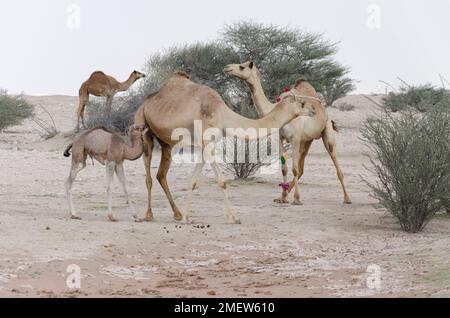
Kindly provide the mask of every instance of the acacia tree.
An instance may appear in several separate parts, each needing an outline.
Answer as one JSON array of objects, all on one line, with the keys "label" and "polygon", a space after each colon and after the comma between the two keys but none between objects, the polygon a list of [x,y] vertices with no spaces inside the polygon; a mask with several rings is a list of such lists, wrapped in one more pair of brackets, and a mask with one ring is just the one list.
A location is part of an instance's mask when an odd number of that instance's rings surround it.
[{"label": "acacia tree", "polygon": [[353,80],[347,77],[349,70],[335,60],[335,55],[338,49],[336,44],[325,40],[322,34],[303,32],[299,30],[248,22],[239,22],[226,25],[216,41],[173,47],[150,57],[146,65],[145,70],[148,75],[142,83],[140,94],[145,95],[157,90],[172,72],[180,70],[186,71],[195,81],[209,86],[217,90],[231,107],[236,111],[246,116],[253,117],[257,115],[254,109],[248,89],[242,81],[224,74],[223,69],[226,64],[243,62],[250,60],[254,61],[261,72],[263,86],[268,98],[272,100],[285,88],[295,83],[299,76],[305,77],[323,96],[328,106],[354,89]]},{"label": "acacia tree", "polygon": [[225,26],[222,35],[221,42],[234,49],[243,60],[253,60],[261,71],[263,86],[268,97],[273,100],[284,88],[294,84],[300,74],[307,79],[325,99],[327,106],[331,106],[335,100],[344,96],[354,89],[353,80],[347,77],[349,69],[343,66],[334,59],[338,49],[337,44],[325,40],[322,34],[303,32],[299,30],[249,22],[238,22]]}]

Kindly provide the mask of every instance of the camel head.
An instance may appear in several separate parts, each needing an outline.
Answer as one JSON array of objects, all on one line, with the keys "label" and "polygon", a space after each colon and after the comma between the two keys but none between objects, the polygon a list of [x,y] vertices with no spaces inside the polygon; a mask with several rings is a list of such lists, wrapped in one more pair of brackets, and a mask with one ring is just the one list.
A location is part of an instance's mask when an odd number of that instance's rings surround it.
[{"label": "camel head", "polygon": [[256,66],[252,61],[249,61],[242,64],[232,64],[228,65],[224,68],[224,72],[228,75],[230,75],[234,76],[251,84],[253,84],[258,80],[259,82],[260,78],[260,73]]},{"label": "camel head", "polygon": [[133,78],[135,82],[136,81],[141,78],[145,78],[146,76],[146,75],[142,73],[135,70],[131,73],[130,78]]},{"label": "camel head", "polygon": [[305,116],[312,117],[316,115],[316,112],[314,103],[303,96],[297,94],[293,90],[286,92],[280,96],[280,101],[275,106],[281,108],[287,112],[291,112],[297,116]]},{"label": "camel head", "polygon": [[142,125],[131,125],[128,131],[128,135],[132,137],[140,137],[142,138],[148,130],[148,128],[146,124]]}]

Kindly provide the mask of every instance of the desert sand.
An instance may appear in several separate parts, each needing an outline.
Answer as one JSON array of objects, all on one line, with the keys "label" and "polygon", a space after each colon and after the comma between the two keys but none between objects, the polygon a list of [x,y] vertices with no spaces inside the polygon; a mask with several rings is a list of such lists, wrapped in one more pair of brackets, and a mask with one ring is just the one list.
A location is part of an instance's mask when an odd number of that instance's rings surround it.
[{"label": "desert sand", "polygon": [[[377,108],[362,95],[348,96],[344,101],[356,105],[355,111],[345,113],[333,108],[328,111],[341,129],[338,139],[338,152],[353,205],[344,205],[341,190],[332,163],[320,141],[315,142],[305,164],[305,173],[300,186],[303,206],[279,205],[272,202],[279,195],[280,171],[273,176],[259,175],[249,181],[235,181],[229,176],[229,194],[236,213],[243,223],[239,225],[226,224],[222,193],[217,186],[209,166],[205,167],[199,188],[194,195],[192,217],[194,224],[176,223],[161,187],[154,181],[153,204],[156,221],[149,223],[135,223],[129,214],[117,180],[114,184],[114,213],[119,223],[107,222],[104,168],[97,163],[81,172],[73,188],[74,202],[82,221],[69,220],[64,184],[70,169],[70,160],[61,155],[70,140],[70,131],[75,127],[78,98],[67,96],[26,97],[36,108],[37,117],[48,120],[47,114],[38,106],[43,105],[54,117],[60,134],[49,140],[42,140],[36,125],[30,120],[0,133],[0,296],[7,297],[253,297],[450,297],[450,217],[445,214],[438,215],[422,233],[414,235],[403,233],[396,221],[371,198],[369,189],[362,181],[362,177],[374,179],[363,167],[369,163],[364,145],[359,139],[361,125]],[[129,189],[140,215],[144,216],[146,208],[145,171],[141,160],[125,163]],[[192,164],[174,164],[169,173],[169,182],[178,205],[182,210],[187,193],[188,177],[193,168]],[[81,268],[81,289],[70,289],[66,283],[68,266],[74,264]],[[373,268],[380,268],[380,285],[367,284]],[[159,153],[153,157],[152,169],[155,176],[159,163]]]}]

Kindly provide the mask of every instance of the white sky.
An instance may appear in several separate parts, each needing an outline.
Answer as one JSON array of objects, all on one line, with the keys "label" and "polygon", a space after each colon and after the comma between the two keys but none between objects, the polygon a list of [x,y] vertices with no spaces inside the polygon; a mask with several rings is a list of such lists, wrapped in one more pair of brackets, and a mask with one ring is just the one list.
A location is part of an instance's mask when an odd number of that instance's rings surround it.
[{"label": "white sky", "polygon": [[[121,80],[125,80],[133,69],[139,69],[150,54],[172,45],[214,39],[225,23],[246,19],[266,23],[296,27],[307,31],[322,32],[328,40],[340,42],[338,60],[352,68],[351,76],[359,81],[358,92],[366,93],[383,91],[384,87],[377,82],[381,79],[396,84],[398,76],[413,84],[430,82],[439,85],[439,73],[450,79],[450,2],[441,0],[307,0],[188,0],[155,1],[129,0],[0,0],[0,87],[12,93],[43,94],[65,94],[76,95],[80,85],[95,69],[103,70]],[[367,10],[371,3],[380,7],[380,29],[367,27],[369,16]],[[73,20],[67,11],[71,3],[78,4],[81,10],[80,27],[75,29],[68,27]]]}]

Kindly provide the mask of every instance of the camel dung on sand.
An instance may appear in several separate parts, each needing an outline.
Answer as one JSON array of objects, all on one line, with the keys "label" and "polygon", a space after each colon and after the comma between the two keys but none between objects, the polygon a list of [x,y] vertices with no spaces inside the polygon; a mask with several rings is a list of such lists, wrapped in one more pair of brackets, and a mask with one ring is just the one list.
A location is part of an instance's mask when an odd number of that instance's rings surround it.
[{"label": "camel dung on sand", "polygon": [[[313,141],[317,139],[321,139],[335,166],[337,175],[341,185],[344,195],[344,204],[351,204],[351,201],[346,190],[343,173],[338,161],[336,149],[336,138],[337,126],[328,116],[327,111],[320,101],[313,86],[303,79],[299,79],[291,91],[308,99],[315,105],[316,112],[316,116],[312,117],[300,117],[293,120],[288,124],[283,127],[280,131],[281,140],[280,145],[280,155],[284,154],[284,148],[283,141],[285,140],[292,145],[293,172],[294,176],[293,180],[288,186],[287,181],[288,170],[286,157],[283,157],[282,164],[283,185],[282,194],[280,198],[273,200],[278,203],[288,203],[288,194],[294,187],[294,200],[292,204],[297,205],[301,205],[298,181],[302,177],[304,170],[304,162]],[[264,92],[261,82],[261,74],[254,63],[250,61],[242,64],[231,64],[225,67],[224,72],[229,75],[235,76],[246,82],[251,92],[253,101],[260,116],[264,116],[271,112],[276,106],[268,100]]]},{"label": "camel dung on sand", "polygon": [[114,96],[119,92],[127,91],[138,79],[146,77],[144,76],[146,75],[137,71],[133,71],[125,82],[118,82],[114,77],[107,75],[101,71],[97,71],[92,73],[88,80],[82,84],[79,90],[79,106],[77,116],[77,130],[80,126],[80,119],[84,128],[85,127],[84,118],[85,108],[89,100],[89,95],[92,95],[100,97],[106,97],[106,107],[108,114],[111,112],[111,108]]},{"label": "camel dung on sand", "polygon": [[122,186],[127,202],[129,209],[136,221],[138,220],[134,207],[127,190],[126,181],[123,164],[125,160],[129,160],[134,161],[141,157],[143,150],[143,135],[145,132],[145,126],[130,126],[129,133],[131,141],[131,146],[128,145],[121,136],[102,127],[92,129],[82,132],[67,148],[64,153],[64,157],[70,157],[72,148],[72,161],[70,173],[65,185],[66,192],[70,210],[70,215],[72,219],[80,219],[75,212],[73,202],[71,190],[74,182],[78,173],[86,167],[86,161],[88,156],[106,166],[108,206],[108,216],[109,220],[115,222],[112,212],[112,199],[111,186],[115,172]]},{"label": "camel dung on sand", "polygon": [[[173,130],[182,128],[189,132],[191,136],[195,136],[194,129],[194,121],[202,121],[202,136],[210,128],[226,133],[226,137],[236,137],[246,139],[253,139],[246,135],[242,135],[242,130],[253,129],[257,131],[264,130],[266,133],[260,133],[256,138],[261,138],[270,134],[272,129],[278,129],[293,119],[299,116],[315,116],[314,105],[307,99],[299,98],[293,94],[286,94],[273,111],[263,118],[256,120],[249,119],[241,116],[231,110],[216,91],[209,87],[192,82],[187,74],[183,72],[177,72],[167,80],[160,91],[148,97],[140,107],[135,116],[135,125],[147,125],[149,130],[144,136],[144,160],[147,178],[148,200],[148,207],[145,220],[152,221],[153,217],[151,202],[152,179],[151,174],[151,163],[154,140],[158,140],[161,147],[161,161],[157,175],[158,180],[164,190],[172,208],[175,220],[181,220],[182,216],[173,199],[167,181],[167,174],[170,167],[172,156],[172,148],[178,144],[178,139],[172,138]],[[221,169],[216,161],[202,157],[201,162],[196,165],[191,181],[186,206],[185,219],[188,223],[193,190],[196,186],[198,177],[205,163],[205,159],[210,161],[218,183],[223,193],[228,222],[233,223],[239,222],[234,215],[228,197],[226,184]],[[194,146],[204,148],[218,142],[222,136],[215,136],[213,141],[202,138],[201,142],[194,141]]]}]

